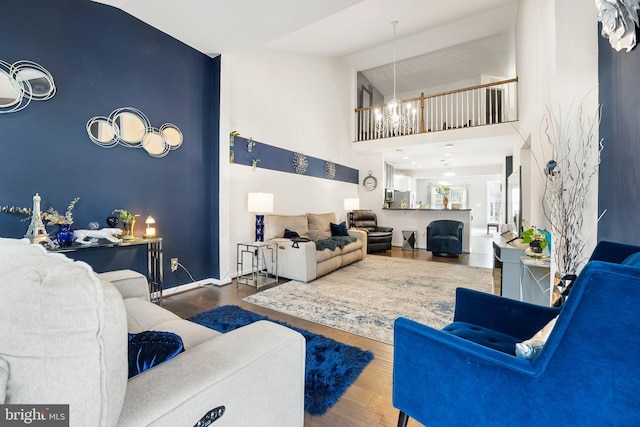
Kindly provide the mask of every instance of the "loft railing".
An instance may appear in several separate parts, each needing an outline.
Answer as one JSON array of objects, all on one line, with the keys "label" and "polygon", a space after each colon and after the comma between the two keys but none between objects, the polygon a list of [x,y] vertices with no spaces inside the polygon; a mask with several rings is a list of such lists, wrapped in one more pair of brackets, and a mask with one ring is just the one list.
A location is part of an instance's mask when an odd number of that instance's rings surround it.
[{"label": "loft railing", "polygon": [[379,105],[356,109],[356,136],[355,141],[365,141],[391,137],[494,124],[518,120],[517,107],[517,78],[507,80],[426,96],[422,94],[418,97],[403,100],[401,106],[407,117],[407,121],[403,122],[396,128],[383,129],[382,122],[382,112],[385,106]]}]

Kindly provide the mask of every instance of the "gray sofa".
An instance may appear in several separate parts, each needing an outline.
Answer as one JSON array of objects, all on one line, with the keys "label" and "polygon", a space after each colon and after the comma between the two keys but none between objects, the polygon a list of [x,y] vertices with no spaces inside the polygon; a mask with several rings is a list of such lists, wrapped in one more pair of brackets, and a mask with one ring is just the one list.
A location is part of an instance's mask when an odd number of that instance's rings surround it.
[{"label": "gray sofa", "polygon": [[[225,405],[226,413],[215,422],[215,426],[303,426],[305,340],[299,333],[271,322],[262,321],[222,334],[183,319],[149,301],[148,287],[145,278],[128,270],[98,275],[85,263],[73,261],[60,254],[47,253],[40,245],[30,245],[28,240],[0,239],[0,399],[0,404],[70,404],[70,426],[194,426],[210,409]],[[146,330],[177,332],[184,342],[185,350],[174,358],[128,379],[127,332],[136,333]]]},{"label": "gray sofa", "polygon": [[317,240],[331,236],[330,223],[337,224],[336,215],[332,213],[316,214],[308,213],[303,215],[266,215],[265,220],[265,241],[270,241],[278,243],[278,275],[293,280],[308,282],[344,266],[362,259],[367,256],[367,236],[365,231],[349,229],[348,234],[357,240],[341,248],[317,250],[315,241],[303,242],[293,245],[291,240],[284,237],[285,229],[296,232],[302,237],[311,237]]}]

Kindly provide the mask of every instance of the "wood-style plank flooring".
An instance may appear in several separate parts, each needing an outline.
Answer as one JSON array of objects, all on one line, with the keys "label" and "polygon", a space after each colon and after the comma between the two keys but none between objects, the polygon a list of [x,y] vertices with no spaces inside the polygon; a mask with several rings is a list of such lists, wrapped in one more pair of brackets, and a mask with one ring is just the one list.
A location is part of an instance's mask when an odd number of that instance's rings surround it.
[{"label": "wood-style plank flooring", "polygon": [[[208,286],[169,296],[164,298],[164,307],[185,318],[222,305],[237,305],[249,310],[331,338],[347,344],[370,350],[374,353],[375,358],[336,404],[328,412],[321,416],[311,416],[305,412],[305,426],[341,427],[356,426],[368,427],[377,426],[393,427],[397,425],[398,412],[392,405],[392,378],[393,346],[334,329],[245,302],[243,298],[256,292],[254,288],[241,284],[237,290],[235,282],[224,287]],[[492,261],[490,251],[483,249],[479,253],[463,254],[458,258],[448,258],[432,257],[430,252],[419,250],[413,252],[394,247],[391,251],[372,256],[386,256],[416,259],[416,262],[429,260],[490,268]],[[421,426],[411,419],[408,426]],[[485,245],[487,241],[480,236],[481,244]],[[264,286],[261,290],[269,288]]]}]

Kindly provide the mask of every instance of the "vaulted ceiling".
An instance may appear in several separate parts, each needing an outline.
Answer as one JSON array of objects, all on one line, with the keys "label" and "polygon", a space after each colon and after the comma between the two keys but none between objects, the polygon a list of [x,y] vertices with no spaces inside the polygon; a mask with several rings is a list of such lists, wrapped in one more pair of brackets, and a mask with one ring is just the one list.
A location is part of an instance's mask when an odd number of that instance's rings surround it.
[{"label": "vaulted ceiling", "polygon": [[[391,95],[393,88],[392,66],[394,51],[397,59],[397,93],[405,92],[485,75],[515,78],[515,24],[520,0],[223,0],[93,0],[119,8],[200,51],[211,56],[222,54],[235,55],[259,48],[285,52],[341,58],[355,71],[362,71],[383,95]],[[398,21],[397,34],[394,44],[392,21]]]}]

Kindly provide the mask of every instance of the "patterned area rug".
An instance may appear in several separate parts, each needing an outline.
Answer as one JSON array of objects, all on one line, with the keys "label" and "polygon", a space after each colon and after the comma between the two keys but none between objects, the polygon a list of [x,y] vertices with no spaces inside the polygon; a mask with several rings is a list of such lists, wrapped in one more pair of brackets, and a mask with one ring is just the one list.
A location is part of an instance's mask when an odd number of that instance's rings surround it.
[{"label": "patterned area rug", "polygon": [[375,256],[368,256],[363,260],[349,265],[309,283],[291,281],[244,298],[248,302],[334,328],[393,345],[393,322],[398,317],[406,317],[439,329],[452,322],[455,304],[455,288],[462,287],[488,292],[492,292],[492,273],[490,269],[442,263]]}]

